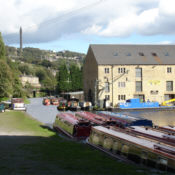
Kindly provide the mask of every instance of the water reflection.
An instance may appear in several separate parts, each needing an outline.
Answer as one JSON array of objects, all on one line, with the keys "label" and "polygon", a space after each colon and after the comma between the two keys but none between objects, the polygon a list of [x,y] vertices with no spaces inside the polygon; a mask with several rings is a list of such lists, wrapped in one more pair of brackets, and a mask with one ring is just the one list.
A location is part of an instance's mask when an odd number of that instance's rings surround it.
[{"label": "water reflection", "polygon": [[175,110],[170,110],[172,111],[136,111],[126,112],[122,112],[122,114],[125,114],[133,116],[138,116],[148,119],[152,120],[155,125],[163,126],[167,125],[171,125],[175,126]]}]

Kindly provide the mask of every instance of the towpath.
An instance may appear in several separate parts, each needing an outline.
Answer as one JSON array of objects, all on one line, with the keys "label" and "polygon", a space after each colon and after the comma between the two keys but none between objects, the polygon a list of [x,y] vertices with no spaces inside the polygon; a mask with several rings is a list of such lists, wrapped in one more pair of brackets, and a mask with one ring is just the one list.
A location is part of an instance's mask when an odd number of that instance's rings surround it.
[{"label": "towpath", "polygon": [[49,126],[53,126],[52,125],[55,120],[56,115],[58,114],[58,110],[57,110],[56,106],[51,105],[49,106],[45,106],[42,104],[42,100],[44,99],[41,98],[31,98],[30,101],[31,103],[27,105],[27,113],[34,118],[43,123]]}]

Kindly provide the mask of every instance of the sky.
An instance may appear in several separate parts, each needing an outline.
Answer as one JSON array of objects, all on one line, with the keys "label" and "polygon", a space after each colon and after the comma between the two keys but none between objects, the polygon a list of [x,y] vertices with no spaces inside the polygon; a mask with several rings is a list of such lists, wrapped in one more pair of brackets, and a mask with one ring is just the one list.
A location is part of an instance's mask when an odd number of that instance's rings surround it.
[{"label": "sky", "polygon": [[0,0],[0,31],[2,34],[5,44],[12,46],[19,47],[19,30],[21,25],[23,32],[23,47],[32,47],[49,50],[59,51],[64,50],[68,50],[86,53],[90,44],[175,44],[175,0],[87,0],[13,0],[3,1],[5,0]]}]

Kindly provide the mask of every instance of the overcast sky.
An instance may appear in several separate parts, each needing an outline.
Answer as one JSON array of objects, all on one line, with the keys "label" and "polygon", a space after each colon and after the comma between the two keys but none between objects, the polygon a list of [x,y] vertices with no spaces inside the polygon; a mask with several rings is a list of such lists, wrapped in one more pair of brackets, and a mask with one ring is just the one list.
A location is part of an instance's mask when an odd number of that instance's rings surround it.
[{"label": "overcast sky", "polygon": [[61,50],[72,50],[86,53],[89,44],[129,44],[175,44],[175,0],[87,0],[10,0],[0,0],[0,31],[3,35],[4,41],[7,45],[11,45],[19,47],[19,29],[21,25],[23,29],[23,43],[25,47],[37,47],[43,49],[49,49],[58,51]]}]

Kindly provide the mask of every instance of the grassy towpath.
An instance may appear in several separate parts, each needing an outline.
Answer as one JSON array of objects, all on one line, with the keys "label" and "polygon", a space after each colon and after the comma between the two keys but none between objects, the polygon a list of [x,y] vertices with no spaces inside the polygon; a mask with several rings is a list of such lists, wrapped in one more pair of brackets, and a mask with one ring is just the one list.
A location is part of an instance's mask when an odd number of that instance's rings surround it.
[{"label": "grassy towpath", "polygon": [[150,171],[147,169],[140,168],[139,166],[132,166],[118,161],[108,156],[97,150],[92,149],[92,148],[85,144],[76,142],[71,140],[60,137],[54,132],[51,131],[46,128],[42,127],[42,124],[35,120],[31,118],[24,112],[18,112],[12,111],[10,112],[0,113],[0,174],[5,175],[73,175],[147,175],[166,174]]}]

